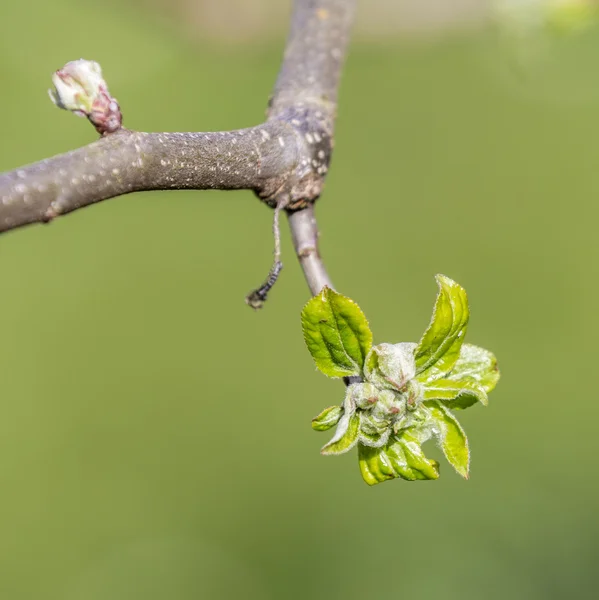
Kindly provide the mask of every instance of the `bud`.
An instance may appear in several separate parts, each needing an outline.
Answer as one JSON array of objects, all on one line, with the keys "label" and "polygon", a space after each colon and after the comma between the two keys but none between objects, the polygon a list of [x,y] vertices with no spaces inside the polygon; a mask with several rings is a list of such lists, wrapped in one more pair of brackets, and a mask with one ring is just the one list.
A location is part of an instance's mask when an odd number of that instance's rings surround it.
[{"label": "bud", "polygon": [[107,84],[103,78],[100,65],[96,62],[83,59],[69,62],[53,74],[52,79],[55,89],[49,91],[50,97],[56,106],[72,112],[78,116],[86,116],[101,135],[114,132],[121,128],[122,117],[118,103],[109,93]]},{"label": "bud", "polygon": [[365,361],[365,371],[366,379],[377,387],[402,391],[408,382],[415,377],[416,369],[414,355],[415,343],[400,343],[395,345],[384,343],[373,347]]},{"label": "bud", "polygon": [[373,409],[372,412],[374,416],[381,419],[385,419],[389,422],[398,418],[405,412],[406,406],[406,401],[403,394],[390,390],[382,390],[379,395],[379,401]]},{"label": "bud", "polygon": [[348,392],[354,405],[360,409],[367,410],[371,408],[378,401],[379,390],[373,385],[369,383],[356,383],[358,384],[353,384],[348,387]]},{"label": "bud", "polygon": [[370,412],[363,412],[361,415],[360,432],[359,437],[361,443],[367,446],[372,447],[379,448],[387,444],[392,430],[388,421],[384,419],[380,419]]}]

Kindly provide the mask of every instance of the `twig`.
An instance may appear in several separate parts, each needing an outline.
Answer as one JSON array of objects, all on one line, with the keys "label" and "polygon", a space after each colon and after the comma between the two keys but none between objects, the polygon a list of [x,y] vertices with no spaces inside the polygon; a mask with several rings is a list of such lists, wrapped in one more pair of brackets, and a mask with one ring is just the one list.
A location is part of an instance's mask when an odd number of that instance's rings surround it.
[{"label": "twig", "polygon": [[[325,285],[331,285],[317,250],[318,232],[312,206],[321,193],[331,156],[339,79],[348,41],[356,0],[294,0],[290,31],[280,72],[270,101],[267,121],[261,125],[236,131],[205,133],[139,133],[121,128],[118,103],[100,86],[90,102],[81,108],[79,96],[70,88],[61,96],[58,87],[71,84],[72,72],[67,70],[59,71],[56,103],[88,116],[103,137],[88,146],[0,175],[0,232],[39,222],[47,222],[61,215],[106,199],[136,191],[176,189],[252,189],[266,203],[279,209],[284,198],[297,253],[312,293],[317,293]],[[281,267],[275,253],[275,263],[266,282],[273,283]]]},{"label": "twig", "polygon": [[318,243],[319,232],[314,213],[314,207],[310,206],[304,210],[288,214],[292,234],[293,244],[298,258],[312,295],[317,295],[324,286],[334,289],[319,252]]}]

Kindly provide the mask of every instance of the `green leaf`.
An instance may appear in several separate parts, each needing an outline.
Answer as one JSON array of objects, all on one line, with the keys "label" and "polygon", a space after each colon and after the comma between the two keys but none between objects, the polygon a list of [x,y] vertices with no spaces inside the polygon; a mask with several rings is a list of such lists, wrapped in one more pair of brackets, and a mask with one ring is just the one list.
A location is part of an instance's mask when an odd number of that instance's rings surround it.
[{"label": "green leaf", "polygon": [[439,286],[439,290],[431,322],[415,350],[415,359],[419,381],[426,382],[445,376],[454,366],[458,359],[465,334],[469,317],[469,310],[466,292],[461,286],[452,280],[442,275],[437,275],[436,279]]},{"label": "green leaf", "polygon": [[484,389],[473,379],[464,378],[458,381],[447,379],[439,379],[427,384],[423,392],[422,400],[436,400],[443,401],[449,408],[456,409],[464,409],[469,407],[478,402],[486,406],[488,403],[488,398]]},{"label": "green leaf", "polygon": [[335,292],[328,287],[324,287],[320,294],[312,298],[303,309],[301,318],[305,342],[319,370],[330,377],[341,377],[355,375],[361,375],[365,359],[372,346],[372,334],[365,316],[357,304],[350,299]]},{"label": "green leaf", "polygon": [[357,412],[351,412],[346,411],[338,424],[336,432],[334,436],[321,450],[321,454],[325,455],[342,454],[350,450],[357,443],[360,426],[360,414]]},{"label": "green leaf", "polygon": [[343,407],[339,406],[332,406],[324,410],[316,417],[312,419],[312,428],[316,431],[326,431],[337,425],[344,412]]},{"label": "green leaf", "polygon": [[359,462],[361,473],[364,480],[368,485],[375,485],[391,479],[397,478],[398,474],[393,467],[389,458],[384,448],[376,448],[364,445],[360,443],[358,446]]},{"label": "green leaf", "polygon": [[449,380],[460,381],[466,379],[475,381],[487,394],[494,389],[499,379],[500,374],[495,356],[490,352],[477,346],[469,344],[463,344],[458,360],[447,377]]},{"label": "green leaf", "polygon": [[411,471],[416,475],[418,479],[436,479],[439,477],[438,462],[427,459],[422,449],[421,445],[416,438],[411,436],[406,431],[399,439],[399,445],[402,447],[407,464]]},{"label": "green leaf", "polygon": [[470,457],[467,436],[459,423],[449,410],[439,402],[435,401],[430,401],[425,403],[429,409],[432,417],[435,421],[433,432],[448,461],[454,468],[458,474],[467,479],[469,475],[469,465]]},{"label": "green leaf", "polygon": [[359,443],[359,461],[361,473],[365,482],[370,485],[375,485],[382,482],[399,477],[409,481],[433,479],[437,479],[439,475],[437,461],[426,459],[419,444],[412,438],[403,440],[394,438],[384,447],[379,449]]}]

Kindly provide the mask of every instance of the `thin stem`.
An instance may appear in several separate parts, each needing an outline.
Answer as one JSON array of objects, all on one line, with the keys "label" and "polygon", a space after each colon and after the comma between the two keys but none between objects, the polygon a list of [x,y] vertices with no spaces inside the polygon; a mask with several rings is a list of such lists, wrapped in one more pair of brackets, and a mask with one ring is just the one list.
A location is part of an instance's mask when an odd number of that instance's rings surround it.
[{"label": "thin stem", "polygon": [[273,224],[274,248],[274,262],[276,263],[281,261],[281,244],[280,221],[280,215],[281,211],[285,208],[286,204],[286,199],[280,200],[274,210]]},{"label": "thin stem", "polygon": [[319,232],[314,213],[314,207],[310,206],[302,211],[294,212],[288,215],[294,248],[312,295],[317,295],[324,286],[334,289],[319,252],[318,243]]}]

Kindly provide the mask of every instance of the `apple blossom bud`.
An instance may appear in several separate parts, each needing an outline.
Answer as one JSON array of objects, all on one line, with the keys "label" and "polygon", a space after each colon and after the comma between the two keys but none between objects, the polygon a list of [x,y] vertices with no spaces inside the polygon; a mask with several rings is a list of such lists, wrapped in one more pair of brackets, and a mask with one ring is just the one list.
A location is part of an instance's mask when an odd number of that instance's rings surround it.
[{"label": "apple blossom bud", "polygon": [[55,89],[49,91],[50,98],[60,108],[70,111],[79,116],[86,116],[101,135],[115,132],[121,128],[122,117],[118,103],[109,93],[107,84],[103,78],[100,65],[96,62],[82,59],[66,63],[64,67],[55,72],[52,78]]}]

